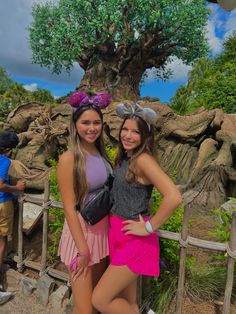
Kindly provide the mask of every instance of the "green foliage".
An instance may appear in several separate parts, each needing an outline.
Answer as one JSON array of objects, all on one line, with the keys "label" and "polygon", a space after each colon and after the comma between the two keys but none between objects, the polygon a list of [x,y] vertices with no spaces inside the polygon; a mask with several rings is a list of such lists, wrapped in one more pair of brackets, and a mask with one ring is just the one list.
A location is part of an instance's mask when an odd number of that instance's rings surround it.
[{"label": "green foliage", "polygon": [[191,113],[200,107],[204,107],[207,109],[221,108],[227,113],[232,113],[236,112],[236,75],[235,77],[236,69],[236,31],[232,36],[228,38],[224,44],[224,51],[219,55],[213,58],[200,58],[193,66],[193,68],[189,75],[188,85],[180,87],[171,101],[171,106],[173,110],[180,114],[186,114]]},{"label": "green foliage", "polygon": [[[204,28],[210,11],[203,0],[189,0],[187,5],[183,0],[151,0],[147,1],[139,0],[132,1],[126,0],[111,0],[107,1],[95,0],[60,0],[59,2],[38,4],[32,8],[33,22],[29,29],[30,35],[30,42],[33,55],[33,62],[52,69],[56,73],[60,73],[63,67],[70,72],[75,61],[80,63],[84,69],[100,61],[104,62],[108,59],[117,58],[124,47],[132,48],[133,57],[143,48],[142,60],[144,69],[154,67],[164,69],[166,61],[169,56],[176,56],[188,64],[198,57],[204,55],[208,49]],[[156,57],[162,53],[162,60]],[[147,62],[152,57],[153,64]]]},{"label": "green foliage", "polygon": [[[201,267],[193,268],[187,270],[186,277],[185,288],[186,292],[191,299],[196,302],[213,300],[224,296],[225,286],[227,275],[227,269],[226,265],[224,266],[220,266],[216,265],[212,266],[206,265],[201,265]],[[236,296],[236,287],[234,287],[232,293],[233,300]],[[236,274],[234,272],[234,277],[233,281],[235,282],[236,278]]]},{"label": "green foliage", "polygon": [[[229,211],[217,209],[218,210],[213,210],[213,213],[219,216],[220,220],[220,222],[215,229],[211,232],[209,232],[209,234],[215,236],[222,242],[228,242],[230,238],[230,232],[231,228],[232,218],[233,213]],[[230,198],[231,200],[236,201],[236,198]],[[236,211],[236,208],[233,208],[233,211]]]},{"label": "green foliage", "polygon": [[37,101],[41,103],[53,103],[54,101],[54,99],[50,92],[51,91],[49,91],[45,89],[40,89],[40,88],[35,91],[33,92],[32,93],[30,98],[34,101]]},{"label": "green foliage", "polygon": [[144,300],[144,307],[150,308],[150,307],[154,310],[156,314],[163,314],[167,313],[169,305],[174,296],[176,292],[177,286],[177,282],[178,278],[175,272],[166,272],[164,276],[162,274],[160,278],[153,278],[152,281],[152,289],[147,299]]},{"label": "green foliage", "polygon": [[11,105],[4,103],[2,103],[1,96],[0,97],[0,121],[2,122],[6,122],[7,117],[12,108]]},{"label": "green foliage", "polygon": [[2,96],[2,99],[4,103],[10,104],[13,108],[20,104],[24,102],[29,101],[30,97],[29,98],[29,93],[24,89],[22,85],[18,83],[15,83],[13,84],[7,88]]},{"label": "green foliage", "polygon": [[117,154],[117,148],[113,147],[109,144],[107,144],[106,147],[106,151],[109,158],[112,163],[114,164],[115,159]]},{"label": "green foliage", "polygon": [[29,100],[28,96],[28,92],[24,89],[22,85],[18,83],[16,83],[12,81],[0,95],[0,120],[2,121],[6,121],[6,119],[10,111],[14,109],[17,105],[19,105],[23,102]]},{"label": "green foliage", "polygon": [[51,103],[55,102],[54,99],[49,91],[44,89],[39,89],[34,92],[30,92],[25,89],[22,84],[14,82],[7,74],[5,70],[0,67],[0,121],[5,122],[8,115],[11,111],[19,105],[26,102],[33,101],[44,103]]},{"label": "green foliage", "polygon": [[[162,258],[166,265],[167,264],[169,268],[170,267],[177,267],[179,260],[179,245],[177,242],[169,240],[161,239],[160,242],[160,246],[162,254]],[[178,233],[181,232],[182,228],[182,222],[184,210],[183,204],[176,209],[176,210],[169,218],[161,227],[161,229],[169,231]],[[156,189],[154,189],[152,195],[152,210],[153,214],[155,214],[156,210],[157,212],[163,197],[161,195]],[[174,172],[172,175],[172,179],[175,181],[176,174]]]},{"label": "green foliage", "polygon": [[4,68],[0,67],[0,95],[2,95],[8,87],[9,87],[15,83],[10,79],[10,78]]},{"label": "green foliage", "polygon": [[[50,208],[49,211],[50,218],[49,221],[49,229],[51,237],[50,238],[50,244],[48,250],[48,261],[51,263],[56,259],[57,253],[60,237],[62,230],[64,222],[64,213],[63,209],[55,208]],[[50,193],[55,201],[60,201],[60,194],[57,182],[56,170],[57,168],[57,163],[56,161],[51,159],[49,162],[53,169],[52,173],[50,177]]]}]

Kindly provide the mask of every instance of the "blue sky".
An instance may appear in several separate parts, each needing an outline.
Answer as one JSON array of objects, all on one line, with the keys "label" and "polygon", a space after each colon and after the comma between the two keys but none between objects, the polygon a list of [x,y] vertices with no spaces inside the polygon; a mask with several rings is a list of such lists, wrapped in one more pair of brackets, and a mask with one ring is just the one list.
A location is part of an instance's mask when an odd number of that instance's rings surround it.
[{"label": "blue sky", "polygon": [[[31,10],[33,3],[38,2],[44,2],[44,0],[12,0],[4,1],[2,0],[0,4],[0,67],[5,68],[9,76],[14,80],[24,85],[26,89],[33,91],[39,88],[44,88],[50,90],[55,97],[65,95],[67,92],[72,91],[78,86],[83,73],[79,66],[75,64],[70,76],[65,71],[59,75],[54,75],[47,69],[31,63],[31,53],[28,42],[28,34],[27,29],[32,21]],[[146,96],[159,97],[162,103],[166,103],[173,97],[177,88],[181,85],[186,84],[188,72],[192,67],[184,65],[179,59],[175,59],[169,66],[173,70],[173,75],[167,82],[157,81],[154,76],[152,71],[148,71],[148,76],[141,88],[141,96]],[[206,33],[213,55],[221,52],[223,42],[236,28],[236,9],[230,12],[223,11],[218,5],[210,4],[211,14],[206,29]]]}]

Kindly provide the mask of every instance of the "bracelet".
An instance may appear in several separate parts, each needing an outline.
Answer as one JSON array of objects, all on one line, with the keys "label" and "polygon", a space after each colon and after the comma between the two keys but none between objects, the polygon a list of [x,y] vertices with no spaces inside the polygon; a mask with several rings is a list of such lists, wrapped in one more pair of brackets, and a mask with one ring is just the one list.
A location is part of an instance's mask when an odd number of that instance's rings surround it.
[{"label": "bracelet", "polygon": [[81,253],[78,251],[79,252],[75,255],[78,257],[89,257],[90,256],[89,252],[87,253]]},{"label": "bracelet", "polygon": [[150,234],[154,232],[153,228],[150,222],[151,221],[146,221],[145,224],[146,231]]},{"label": "bracelet", "polygon": [[75,272],[76,271],[78,262],[78,258],[84,256],[84,257],[88,257],[91,255],[88,253],[85,254],[78,252],[74,258],[73,258],[68,266],[68,270],[72,270],[72,268]]}]

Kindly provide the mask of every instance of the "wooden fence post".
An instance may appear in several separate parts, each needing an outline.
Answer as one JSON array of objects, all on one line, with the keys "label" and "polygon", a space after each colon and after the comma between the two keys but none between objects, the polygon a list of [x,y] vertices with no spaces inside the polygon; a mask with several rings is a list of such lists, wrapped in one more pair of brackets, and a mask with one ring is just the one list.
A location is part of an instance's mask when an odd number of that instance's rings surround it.
[{"label": "wooden fence post", "polygon": [[20,272],[23,271],[23,212],[24,196],[22,192],[19,197],[19,212],[18,229],[18,258],[17,267]]},{"label": "wooden fence post", "polygon": [[44,193],[43,212],[43,228],[42,245],[42,249],[41,266],[40,275],[41,277],[44,273],[45,274],[47,263],[47,259],[48,239],[48,218],[49,214],[48,210],[50,206],[49,207],[50,195],[50,187],[49,180],[45,180],[44,185]]},{"label": "wooden fence post", "polygon": [[184,293],[185,270],[186,258],[187,242],[188,232],[188,224],[190,213],[190,207],[186,206],[184,213],[183,222],[183,226],[181,234],[179,241],[181,246],[180,253],[179,273],[178,284],[176,299],[176,314],[181,314],[182,310],[182,306]]},{"label": "wooden fence post", "polygon": [[232,218],[231,229],[229,245],[227,249],[228,255],[227,276],[226,286],[224,299],[223,310],[223,314],[230,314],[231,297],[233,285],[234,273],[234,260],[236,257],[236,212],[233,212]]}]

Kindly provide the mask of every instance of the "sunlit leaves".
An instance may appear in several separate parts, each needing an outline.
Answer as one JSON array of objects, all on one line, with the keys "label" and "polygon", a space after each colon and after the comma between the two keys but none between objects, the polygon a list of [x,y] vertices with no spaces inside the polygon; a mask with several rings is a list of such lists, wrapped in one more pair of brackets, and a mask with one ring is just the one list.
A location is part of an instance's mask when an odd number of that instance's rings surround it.
[{"label": "sunlit leaves", "polygon": [[198,108],[202,106],[207,109],[220,108],[229,113],[236,113],[236,33],[227,39],[224,45],[225,49],[221,54],[213,58],[203,58],[198,60],[194,65],[192,70],[189,75],[188,85],[180,88],[172,100],[172,108],[181,114],[193,112]]}]

